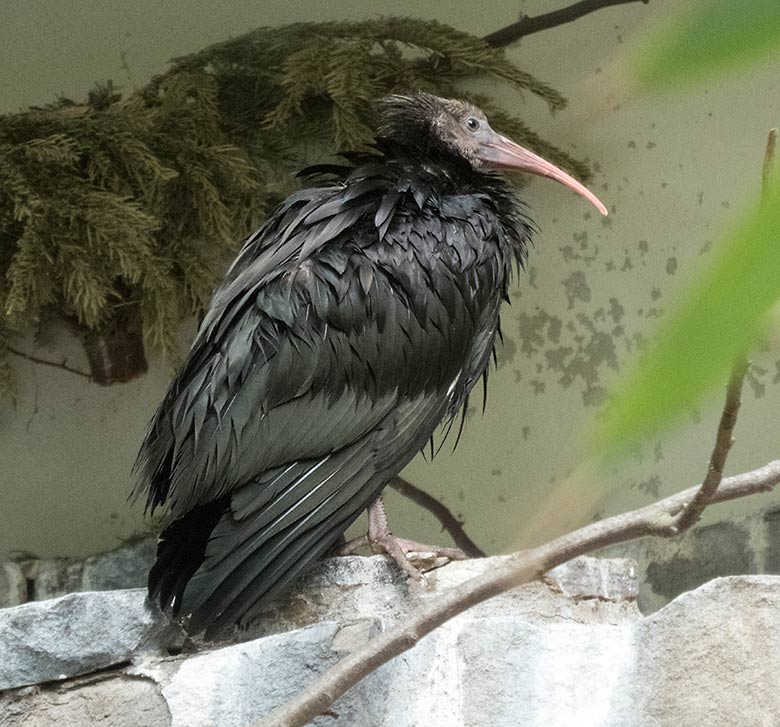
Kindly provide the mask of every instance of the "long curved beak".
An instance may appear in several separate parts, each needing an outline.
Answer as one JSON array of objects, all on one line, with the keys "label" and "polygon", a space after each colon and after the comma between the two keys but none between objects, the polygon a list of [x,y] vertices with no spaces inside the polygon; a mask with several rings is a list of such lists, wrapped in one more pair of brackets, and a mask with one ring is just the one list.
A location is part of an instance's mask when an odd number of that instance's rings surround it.
[{"label": "long curved beak", "polygon": [[608,215],[608,210],[595,194],[573,177],[543,158],[505,137],[492,131],[490,135],[480,146],[479,156],[483,161],[496,166],[514,169],[552,179],[565,185],[582,196],[597,208],[602,215]]}]

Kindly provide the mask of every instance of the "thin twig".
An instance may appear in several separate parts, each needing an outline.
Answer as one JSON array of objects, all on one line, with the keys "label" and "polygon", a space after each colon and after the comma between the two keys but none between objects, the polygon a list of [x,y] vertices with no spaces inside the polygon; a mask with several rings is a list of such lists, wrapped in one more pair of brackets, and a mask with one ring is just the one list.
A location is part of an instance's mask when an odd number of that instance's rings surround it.
[{"label": "thin twig", "polygon": [[443,528],[447,531],[456,545],[469,557],[485,557],[485,553],[478,546],[465,532],[463,525],[442,502],[401,477],[395,477],[387,484],[400,494],[427,510],[438,519]]},{"label": "thin twig", "polygon": [[722,480],[724,467],[733,442],[733,434],[741,402],[742,387],[748,367],[747,358],[742,354],[734,364],[727,389],[726,399],[718,427],[715,443],[705,478],[699,490],[677,518],[676,526],[681,533],[693,526],[700,518],[702,513],[714,496]]},{"label": "thin twig", "polygon": [[37,364],[43,365],[63,370],[76,375],[92,380],[92,375],[86,372],[70,366],[66,362],[66,358],[61,362],[47,360],[21,351],[10,346],[5,346],[5,350],[18,357],[23,358]]},{"label": "thin twig", "polygon": [[[361,648],[345,657],[291,700],[263,718],[250,723],[247,727],[301,727],[330,708],[337,699],[371,672],[394,657],[413,647],[420,639],[442,624],[471,607],[512,588],[535,580],[551,569],[574,558],[605,546],[647,536],[671,537],[679,533],[675,519],[702,487],[699,485],[663,499],[654,504],[587,525],[537,548],[512,554],[505,563],[448,591],[435,601],[420,608],[401,625],[380,635]],[[721,502],[771,490],[780,483],[780,461],[774,461],[761,468],[741,475],[723,479],[710,502]]]},{"label": "thin twig", "polygon": [[[704,481],[699,489],[677,518],[676,525],[681,533],[693,526],[700,518],[702,513],[715,494],[722,479],[726,460],[733,442],[733,433],[740,407],[742,386],[749,366],[746,356],[742,353],[734,363],[730,376],[724,408],[720,419],[714,447]],[[762,196],[766,199],[775,160],[777,129],[770,129],[762,167]]]},{"label": "thin twig", "polygon": [[778,128],[774,128],[769,131],[767,144],[762,169],[762,193],[765,197],[768,192],[772,176],[774,172],[776,147],[778,132]]},{"label": "thin twig", "polygon": [[532,17],[525,15],[521,16],[520,20],[483,37],[484,41],[489,45],[495,47],[503,47],[511,44],[523,37],[531,34],[569,23],[583,16],[604,8],[634,2],[641,2],[648,5],[649,0],[582,0],[567,7]]}]

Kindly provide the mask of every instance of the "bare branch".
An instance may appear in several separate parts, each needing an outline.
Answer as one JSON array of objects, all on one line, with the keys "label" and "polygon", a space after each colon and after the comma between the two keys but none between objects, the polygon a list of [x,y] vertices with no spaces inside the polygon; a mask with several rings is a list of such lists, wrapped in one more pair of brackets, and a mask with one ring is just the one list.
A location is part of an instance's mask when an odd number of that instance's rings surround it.
[{"label": "bare branch", "polygon": [[463,525],[441,501],[401,477],[396,476],[387,484],[392,488],[405,497],[427,510],[438,519],[443,528],[447,531],[457,546],[469,557],[485,557],[485,553],[478,546],[465,532]]},{"label": "bare branch", "polygon": [[[693,526],[700,518],[702,513],[715,494],[722,479],[725,463],[733,442],[733,433],[741,401],[741,392],[749,363],[743,353],[734,363],[727,389],[727,394],[716,437],[716,441],[704,481],[692,500],[679,515],[676,524],[681,533]],[[762,169],[762,195],[766,198],[775,159],[777,129],[770,129]]]},{"label": "bare branch", "polygon": [[681,533],[693,526],[700,518],[702,513],[714,496],[722,480],[725,463],[733,443],[733,433],[739,411],[743,383],[748,367],[748,360],[742,355],[734,365],[727,389],[726,399],[716,435],[716,441],[704,481],[692,500],[679,515],[676,526]]},{"label": "bare branch", "polygon": [[18,357],[23,358],[32,362],[38,364],[60,369],[73,374],[86,378],[91,381],[93,377],[89,373],[70,366],[66,362],[66,358],[60,362],[43,359],[16,349],[10,346],[6,346],[5,350]]},{"label": "bare branch", "polygon": [[[394,657],[413,647],[420,639],[445,622],[473,606],[514,587],[536,580],[547,571],[578,556],[609,545],[647,536],[669,537],[680,533],[675,520],[701,489],[700,485],[661,500],[654,504],[590,524],[534,549],[513,554],[505,564],[453,588],[436,601],[422,607],[401,626],[391,629],[344,658],[290,701],[265,717],[251,723],[247,727],[301,727],[318,715],[329,709],[337,699],[371,672]],[[771,490],[780,483],[780,461],[774,461],[761,468],[741,475],[723,479],[712,497],[712,504]]]},{"label": "bare branch", "polygon": [[573,21],[583,16],[604,8],[634,2],[641,2],[648,5],[649,0],[582,0],[562,9],[532,17],[525,15],[521,16],[520,20],[483,37],[484,41],[489,45],[495,47],[503,47],[511,44],[523,37],[537,32],[553,28]]},{"label": "bare branch", "polygon": [[767,193],[773,172],[775,161],[775,155],[778,132],[778,128],[774,128],[769,131],[767,144],[763,163],[762,174],[762,191],[765,196]]}]

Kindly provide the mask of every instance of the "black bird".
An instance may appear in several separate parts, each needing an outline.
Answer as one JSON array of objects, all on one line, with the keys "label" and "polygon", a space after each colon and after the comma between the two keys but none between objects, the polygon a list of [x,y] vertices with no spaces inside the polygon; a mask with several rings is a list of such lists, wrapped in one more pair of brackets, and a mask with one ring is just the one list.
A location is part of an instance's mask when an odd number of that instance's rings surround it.
[{"label": "black bird", "polygon": [[606,209],[590,191],[558,168],[492,130],[481,110],[468,103],[422,94],[385,98],[381,131],[371,152],[345,154],[345,165],[320,165],[301,172],[313,185],[292,194],[248,240],[214,295],[189,355],[152,420],[135,466],[140,477],[135,494],[145,493],[149,510],[165,505],[169,514],[149,578],[149,595],[175,614],[190,615],[188,630],[213,635],[236,623],[245,624],[340,539],[347,527],[372,503],[369,536],[403,563],[410,544],[390,536],[379,497],[384,485],[424,447],[440,423],[451,424],[465,407],[471,389],[486,373],[499,330],[499,313],[515,267],[522,266],[533,227],[505,181],[492,170],[507,167],[556,179],[580,193],[606,215]]}]

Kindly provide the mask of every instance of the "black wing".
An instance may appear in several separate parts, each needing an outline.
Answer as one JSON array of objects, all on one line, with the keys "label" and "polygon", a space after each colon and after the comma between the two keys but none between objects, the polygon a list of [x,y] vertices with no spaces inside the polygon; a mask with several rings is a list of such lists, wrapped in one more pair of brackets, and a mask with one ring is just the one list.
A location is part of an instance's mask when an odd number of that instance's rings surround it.
[{"label": "black wing", "polygon": [[[171,513],[150,578],[150,591],[165,605],[192,615],[189,628],[195,633],[210,624],[212,632],[249,618],[329,547],[399,470],[420,450],[444,416],[453,415],[486,364],[482,337],[492,346],[506,266],[498,254],[495,230],[482,217],[456,216],[444,223],[408,184],[374,172],[339,185],[305,191],[293,196],[245,247],[212,302],[189,357],[151,423],[138,463],[151,508],[166,503]],[[479,299],[478,290],[490,291],[489,300]],[[450,243],[455,236],[459,242],[457,255]]]}]

